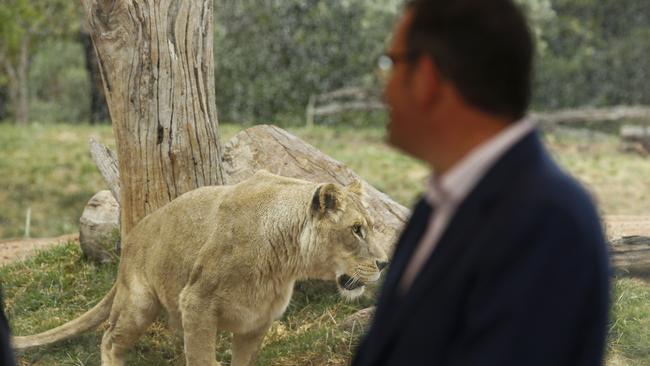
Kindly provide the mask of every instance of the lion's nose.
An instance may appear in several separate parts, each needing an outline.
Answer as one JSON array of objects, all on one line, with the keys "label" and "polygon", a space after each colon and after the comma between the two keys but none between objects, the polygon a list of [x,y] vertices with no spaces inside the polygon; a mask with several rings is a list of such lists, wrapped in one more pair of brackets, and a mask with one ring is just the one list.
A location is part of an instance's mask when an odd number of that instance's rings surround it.
[{"label": "lion's nose", "polygon": [[378,268],[380,271],[384,269],[384,268],[388,266],[389,262],[385,261],[376,261],[376,264]]}]

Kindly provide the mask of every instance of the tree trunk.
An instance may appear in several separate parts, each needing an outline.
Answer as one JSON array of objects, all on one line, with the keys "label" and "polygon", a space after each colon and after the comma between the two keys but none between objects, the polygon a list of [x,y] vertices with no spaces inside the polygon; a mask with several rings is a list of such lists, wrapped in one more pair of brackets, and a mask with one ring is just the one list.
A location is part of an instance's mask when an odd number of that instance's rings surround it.
[{"label": "tree trunk", "polygon": [[9,56],[5,55],[2,60],[4,69],[8,78],[8,108],[12,118],[16,123],[23,124],[27,123],[29,118],[29,94],[28,90],[29,48],[29,40],[26,36],[22,41],[17,58],[13,59]]},{"label": "tree trunk", "polygon": [[18,57],[17,72],[17,101],[15,112],[15,119],[18,124],[26,124],[29,120],[29,93],[28,82],[29,60],[29,40],[26,36],[21,45]]},{"label": "tree trunk", "polygon": [[214,90],[212,0],[166,0],[156,1],[132,0],[82,0],[90,33],[98,58],[118,150],[120,179],[121,235],[125,236],[141,218],[185,192],[202,186],[223,184],[223,175],[219,164],[221,157]]},{"label": "tree trunk", "polygon": [[7,89],[5,85],[0,85],[0,121],[1,121],[7,118],[7,95],[8,97]]},{"label": "tree trunk", "polygon": [[85,60],[86,69],[88,73],[90,82],[91,106],[90,107],[90,120],[91,124],[96,124],[109,121],[108,107],[106,103],[106,99],[104,94],[99,67],[99,61],[95,53],[90,34],[88,33],[86,29],[82,29],[80,36],[81,42],[84,48]]}]

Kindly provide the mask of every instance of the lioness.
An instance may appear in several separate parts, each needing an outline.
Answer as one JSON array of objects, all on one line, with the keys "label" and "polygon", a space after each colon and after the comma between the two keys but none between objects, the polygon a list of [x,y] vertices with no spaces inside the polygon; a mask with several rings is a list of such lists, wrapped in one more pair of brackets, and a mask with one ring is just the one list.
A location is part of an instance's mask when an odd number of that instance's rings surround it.
[{"label": "lioness", "polygon": [[102,365],[122,365],[124,352],[133,345],[163,308],[167,311],[171,325],[183,332],[186,365],[218,365],[214,358],[217,329],[230,331],[234,334],[232,344],[232,366],[250,365],[272,321],[282,315],[290,300],[295,281],[302,279],[335,279],[341,295],[346,298],[355,298],[363,292],[365,283],[377,281],[388,257],[378,244],[373,242],[373,221],[364,206],[361,183],[355,183],[347,187],[334,184],[319,184],[283,177],[261,171],[237,185],[200,188],[182,195],[142,220],[125,239],[123,253],[116,281],[109,293],[93,308],[80,317],[54,329],[34,336],[14,337],[14,347],[21,349],[47,344],[70,338],[96,326],[108,317],[108,327],[103,336],[101,351]]}]

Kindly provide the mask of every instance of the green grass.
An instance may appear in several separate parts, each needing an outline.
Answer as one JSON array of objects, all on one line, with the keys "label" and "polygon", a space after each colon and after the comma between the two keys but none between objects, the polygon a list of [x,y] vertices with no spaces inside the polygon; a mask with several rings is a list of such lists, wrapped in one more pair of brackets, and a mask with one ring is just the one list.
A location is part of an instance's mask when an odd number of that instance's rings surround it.
[{"label": "green grass", "polygon": [[96,135],[101,141],[113,144],[111,128],[71,125],[49,125],[33,124],[25,127],[6,124],[0,124],[0,208],[0,239],[23,236],[27,209],[31,208],[31,235],[37,237],[51,236],[78,231],[78,221],[85,204],[93,194],[105,186],[90,157],[88,142],[91,135]]},{"label": "green grass", "polygon": [[650,202],[650,168],[650,163],[647,158],[636,154],[625,153],[619,148],[620,141],[617,135],[610,134],[570,133],[560,131],[547,134],[546,141],[557,161],[582,182],[592,193],[603,213],[613,215],[649,215]]},{"label": "green grass", "polygon": [[[95,192],[106,187],[88,152],[88,138],[93,134],[110,147],[114,145],[110,126],[69,125],[64,124],[17,126],[0,123],[0,239],[22,236],[26,209],[32,208],[32,235],[38,237],[71,233],[78,230],[78,219],[85,204]],[[73,318],[88,309],[102,297],[112,284],[116,268],[112,265],[98,267],[84,262],[76,245],[70,244],[42,253],[29,261],[0,268],[8,314],[16,334],[30,334],[47,329]],[[265,339],[258,365],[346,365],[356,344],[357,337],[339,329],[338,325],[346,317],[372,302],[367,298],[349,303],[340,300],[332,285],[321,284],[299,285],[289,308],[281,320],[275,323]],[[604,214],[645,214],[650,202],[646,192],[650,192],[650,165],[646,158],[618,151],[618,139],[612,135],[593,136],[558,130],[546,134],[545,139],[556,159],[590,189]],[[349,166],[371,184],[404,205],[409,205],[421,189],[427,175],[427,167],[385,146],[382,129],[354,126],[317,126],[312,128],[296,127],[288,130],[327,154]],[[608,347],[610,365],[650,365],[650,287],[646,283],[629,279],[621,279],[614,282],[614,302]],[[97,365],[102,328],[76,339],[54,346],[34,350],[20,356],[22,365]],[[182,341],[168,330],[162,320],[154,324],[129,356],[129,365],[147,365],[182,364]],[[220,337],[217,358],[229,361],[229,336],[223,333]],[[239,125],[225,124],[221,126],[222,140],[226,141],[241,129]]]},{"label": "green grass", "polygon": [[615,284],[612,297],[614,302],[611,313],[610,337],[608,347],[611,354],[610,358],[621,364],[639,366],[650,365],[650,288],[647,283],[633,279],[619,279]]}]

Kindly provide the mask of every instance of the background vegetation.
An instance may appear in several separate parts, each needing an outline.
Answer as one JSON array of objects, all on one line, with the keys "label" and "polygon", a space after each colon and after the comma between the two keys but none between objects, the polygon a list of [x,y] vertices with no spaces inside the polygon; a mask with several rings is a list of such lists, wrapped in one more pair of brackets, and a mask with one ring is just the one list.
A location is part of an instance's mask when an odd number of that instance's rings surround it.
[{"label": "background vegetation", "polygon": [[[243,1],[215,0],[215,52],[217,83],[217,101],[221,120],[237,123],[272,123],[280,125],[301,124],[304,120],[305,109],[310,96],[348,86],[358,86],[378,90],[374,77],[376,60],[383,50],[402,0],[355,0],[327,1],[321,0]],[[650,104],[650,57],[650,1],[639,0],[517,0],[527,10],[538,41],[538,56],[534,109],[543,110],[590,105]],[[91,79],[88,73],[80,10],[77,3],[63,0],[4,0],[0,6],[0,120],[54,122],[86,122],[91,120]],[[380,115],[364,119],[365,124],[382,123]],[[27,114],[21,112],[21,103],[26,102]],[[21,78],[20,70],[25,70],[25,77]]]}]

